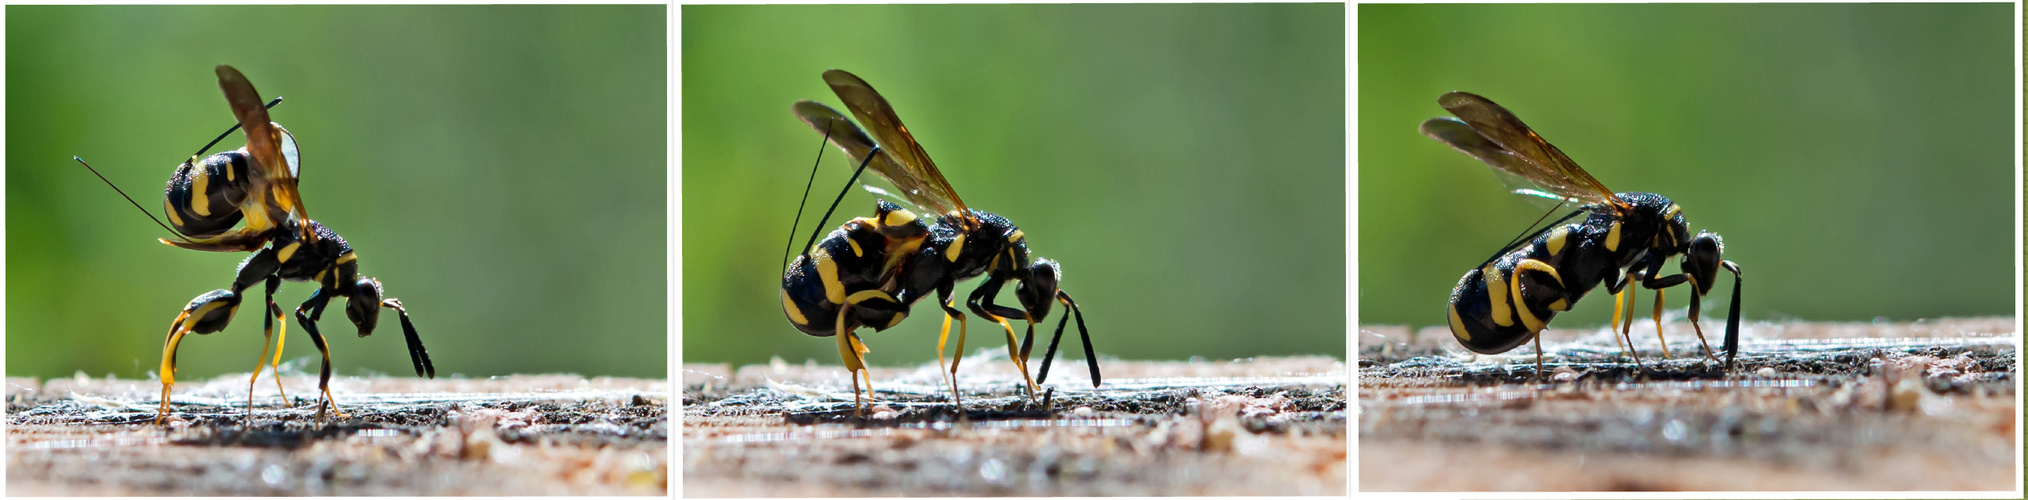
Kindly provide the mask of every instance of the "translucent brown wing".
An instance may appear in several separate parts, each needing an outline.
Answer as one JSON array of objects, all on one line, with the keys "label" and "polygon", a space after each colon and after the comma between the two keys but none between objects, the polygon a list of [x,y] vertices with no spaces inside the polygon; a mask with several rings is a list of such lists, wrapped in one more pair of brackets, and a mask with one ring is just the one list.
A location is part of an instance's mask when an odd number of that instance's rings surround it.
[{"label": "translucent brown wing", "polygon": [[[802,100],[793,104],[793,110],[797,117],[820,133],[827,136],[829,142],[847,154],[853,167],[865,160],[868,152],[872,150],[876,143],[848,118],[828,106],[814,101]],[[881,149],[869,163],[869,167],[883,177],[888,177],[885,172],[896,171],[902,169],[886,149]],[[897,197],[896,200],[914,204],[915,200]]]},{"label": "translucent brown wing", "polygon": [[[894,161],[876,160],[869,166],[899,190],[899,194],[920,207],[945,213],[962,212],[966,207],[920,145],[913,138],[887,101],[865,81],[846,71],[833,69],[825,72],[823,78],[845,105],[884,147],[883,151]],[[810,121],[799,102],[798,115]],[[851,148],[842,143],[838,145],[851,153]],[[812,126],[824,130],[817,123],[811,122]],[[863,160],[863,152],[854,160]]]},{"label": "translucent brown wing", "polygon": [[1465,92],[1449,92],[1440,97],[1439,104],[1460,119],[1436,118],[1425,121],[1420,128],[1423,134],[1482,161],[1499,172],[1517,177],[1535,185],[1550,195],[1574,199],[1581,202],[1623,207],[1612,191],[1597,181],[1557,148],[1547,142],[1506,109],[1483,97]]},{"label": "translucent brown wing", "polygon": [[[294,142],[283,137],[284,132],[272,124],[261,97],[244,75],[229,65],[219,65],[216,70],[220,86],[248,140],[247,151],[261,166],[261,174],[254,182],[255,192],[260,192],[262,187],[271,191],[280,208],[294,215],[300,220],[309,220],[298,190],[295,167],[289,161],[294,155]],[[247,203],[264,212],[267,196],[248,196]],[[286,144],[289,150],[286,156],[283,150]]]}]

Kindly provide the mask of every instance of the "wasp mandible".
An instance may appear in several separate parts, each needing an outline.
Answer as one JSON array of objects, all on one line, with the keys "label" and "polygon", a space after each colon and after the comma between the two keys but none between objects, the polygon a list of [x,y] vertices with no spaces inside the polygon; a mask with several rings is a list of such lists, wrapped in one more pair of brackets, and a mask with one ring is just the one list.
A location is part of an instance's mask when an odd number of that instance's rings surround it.
[{"label": "wasp mandible", "polygon": [[[205,293],[192,300],[172,322],[165,340],[160,374],[163,388],[156,424],[169,414],[178,347],[185,334],[212,334],[227,327],[249,287],[265,282],[264,335],[275,344],[274,360],[270,361],[265,346],[250,381],[248,410],[251,418],[253,384],[263,368],[275,366],[278,391],[280,386],[278,367],[287,324],[273,298],[282,280],[316,282],[319,287],[293,314],[321,353],[319,419],[327,408],[343,419],[327,385],[331,377],[330,355],[316,324],[330,300],[345,298],[345,313],[363,338],[374,332],[381,307],[397,311],[417,375],[434,378],[434,368],[401,300],[384,296],[379,280],[358,275],[358,256],[339,235],[309,217],[299,195],[300,151],[291,133],[270,121],[266,106],[246,77],[228,64],[215,68],[220,86],[247,140],[247,146],[200,159],[195,154],[176,168],[164,191],[165,211],[177,240],[157,239],[163,243],[186,249],[225,252],[255,252],[242,262],[230,287]],[[282,322],[282,334],[275,334],[276,322]]]},{"label": "wasp mandible", "polygon": [[[841,358],[853,377],[856,416],[863,410],[859,382],[865,377],[867,396],[872,394],[870,375],[863,374],[866,348],[855,330],[865,326],[881,331],[901,323],[913,303],[934,292],[945,319],[937,346],[940,370],[951,320],[957,318],[961,330],[947,377],[954,403],[963,408],[955,381],[965,342],[966,315],[958,309],[953,292],[956,282],[983,275],[987,279],[966,298],[966,308],[1005,329],[1010,357],[1021,373],[1031,400],[1046,376],[1067,322],[1076,317],[1094,387],[1101,381],[1096,359],[1078,304],[1060,287],[1061,265],[1047,258],[1031,258],[1024,233],[1004,217],[966,206],[900,120],[890,104],[863,79],[836,68],[822,74],[825,81],[860,122],[873,132],[872,138],[833,108],[808,100],[795,102],[792,111],[860,166],[832,206],[833,210],[867,167],[892,184],[907,201],[934,217],[927,224],[917,213],[885,200],[877,200],[874,216],[852,219],[818,242],[816,231],[782,276],[781,301],[788,320],[806,335],[836,337]],[[1047,349],[1038,377],[1030,377],[1026,366],[1036,323],[1045,319],[1055,301],[1068,307]],[[994,304],[995,297],[1006,284],[1013,281],[1021,309]],[[1026,320],[1028,333],[1019,343],[1008,319]]]},{"label": "wasp mandible", "polygon": [[[1640,286],[1656,291],[1654,317],[1659,339],[1664,289],[1688,282],[1691,286],[1689,318],[1709,358],[1718,362],[1698,324],[1702,296],[1710,291],[1721,266],[1735,276],[1725,342],[1728,370],[1736,353],[1740,298],[1740,266],[1722,258],[1722,239],[1707,230],[1691,236],[1679,205],[1658,194],[1634,192],[1616,193],[1603,186],[1557,148],[1530,129],[1510,111],[1479,95],[1450,91],[1437,102],[1458,118],[1434,117],[1422,123],[1419,131],[1487,164],[1515,193],[1557,200],[1557,207],[1580,202],[1578,209],[1531,234],[1526,232],[1462,277],[1451,293],[1447,310],[1448,325],[1457,340],[1470,351],[1485,354],[1503,353],[1533,338],[1537,353],[1537,377],[1543,369],[1539,335],[1556,313],[1567,310],[1592,289],[1603,283],[1615,296],[1614,325],[1620,327],[1616,339],[1631,344],[1632,311],[1626,311],[1626,324],[1619,323],[1623,311],[1634,305],[1634,288],[1627,286],[1638,277]],[[1659,274],[1666,259],[1682,254],[1681,273],[1665,276]],[[1581,221],[1562,224],[1580,214],[1590,214]]]}]

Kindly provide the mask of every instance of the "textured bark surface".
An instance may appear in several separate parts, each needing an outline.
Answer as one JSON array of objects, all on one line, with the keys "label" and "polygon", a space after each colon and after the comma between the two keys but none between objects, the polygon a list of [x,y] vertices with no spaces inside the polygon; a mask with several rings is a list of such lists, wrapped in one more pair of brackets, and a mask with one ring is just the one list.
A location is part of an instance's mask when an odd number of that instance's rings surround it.
[{"label": "textured bark surface", "polygon": [[683,496],[992,496],[1345,495],[1347,486],[1346,383],[1350,378],[1342,361],[1323,357],[1249,359],[1230,362],[1103,362],[1103,385],[1095,391],[1081,361],[1054,365],[1043,394],[1027,399],[1020,376],[1003,352],[966,355],[958,380],[965,409],[962,422],[950,401],[950,387],[936,365],[871,370],[875,394],[863,417],[854,417],[850,383],[842,366],[770,364],[732,368],[725,365],[686,365],[683,380]]},{"label": "textured bark surface", "polygon": [[289,401],[285,404],[269,376],[257,383],[251,420],[247,408],[248,373],[207,380],[180,380],[172,398],[174,414],[160,426],[154,424],[161,383],[81,377],[46,380],[8,378],[7,492],[8,496],[475,495],[662,495],[667,492],[667,381],[552,375],[433,380],[404,377],[334,377],[332,389],[347,418],[317,419],[316,376],[284,376]]},{"label": "textured bark surface", "polygon": [[[1933,490],[2012,490],[2020,467],[2016,425],[2019,337],[2012,318],[1930,320],[1912,323],[1755,323],[1743,325],[1741,350],[1730,372],[1710,363],[1687,322],[1665,323],[1670,357],[1663,359],[1652,322],[1636,321],[1632,335],[1643,369],[1622,358],[1618,337],[1605,330],[1548,330],[1543,337],[1546,380],[1536,381],[1533,344],[1496,356],[1471,355],[1457,345],[1447,328],[1365,327],[1360,331],[1360,488],[1365,491]],[[1722,340],[1722,323],[1706,332],[1716,349]]]}]

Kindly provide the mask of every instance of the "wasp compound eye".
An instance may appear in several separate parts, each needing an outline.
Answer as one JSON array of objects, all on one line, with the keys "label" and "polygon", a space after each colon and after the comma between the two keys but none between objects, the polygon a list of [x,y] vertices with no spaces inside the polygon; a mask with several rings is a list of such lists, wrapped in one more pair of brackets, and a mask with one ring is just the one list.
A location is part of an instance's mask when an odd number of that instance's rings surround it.
[{"label": "wasp compound eye", "polygon": [[358,336],[363,337],[370,335],[377,325],[377,319],[381,304],[382,290],[380,283],[372,278],[360,278],[355,285],[355,292],[349,297],[345,311],[347,316],[358,328]]}]

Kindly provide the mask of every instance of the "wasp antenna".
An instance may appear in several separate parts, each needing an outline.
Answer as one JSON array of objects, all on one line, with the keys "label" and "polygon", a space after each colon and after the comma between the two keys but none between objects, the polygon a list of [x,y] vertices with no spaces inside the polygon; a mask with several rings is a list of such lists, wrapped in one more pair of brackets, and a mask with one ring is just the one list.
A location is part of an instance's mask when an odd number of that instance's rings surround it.
[{"label": "wasp antenna", "polygon": [[1076,318],[1080,336],[1086,355],[1086,359],[1094,388],[1098,388],[1102,380],[1095,352],[1082,317],[1081,310],[1066,292],[1059,291],[1059,295],[1070,307],[1072,313]]},{"label": "wasp antenna", "polygon": [[806,189],[802,197],[799,201],[798,211],[792,223],[792,228],[785,241],[785,247],[782,267],[786,268],[788,264],[787,256],[793,242],[793,236],[796,231],[805,206],[807,201],[807,196],[814,182],[814,177],[821,162],[821,158],[830,135],[830,128],[827,127],[816,156],[817,161],[813,163],[812,171],[806,183]]},{"label": "wasp antenna", "polygon": [[845,188],[834,201],[819,222],[805,246],[806,250],[814,245],[822,230],[828,222],[828,218],[833,214],[845,195],[850,192],[853,185],[870,163],[873,158],[882,153],[882,148],[876,144],[867,154],[848,181]]},{"label": "wasp antenna", "polygon": [[1059,324],[1046,351],[1038,383],[1045,381],[1064,330],[1070,320],[1075,317],[1086,354],[1087,365],[1095,388],[1099,386],[1102,379],[1096,358],[1095,352],[1081,315],[1081,310],[1067,292],[1059,290],[1056,297],[1059,302],[1064,304],[1071,310],[1060,319]]},{"label": "wasp antenna", "polygon": [[164,224],[150,212],[146,209],[142,207],[121,190],[79,157],[75,156],[73,158],[99,178],[107,185],[112,188],[139,210],[140,210],[152,220],[162,227],[186,242],[193,242],[183,234],[175,230]]},{"label": "wasp antenna", "polygon": [[1483,267],[1490,263],[1530,242],[1543,233],[1580,214],[1587,213],[1583,210],[1575,210],[1556,220],[1547,225],[1541,226],[1538,230],[1537,225],[1561,208],[1567,201],[1552,208],[1534,222],[1517,237],[1482,263],[1479,267]]},{"label": "wasp antenna", "polygon": [[[213,146],[224,139],[232,133],[240,128],[240,124],[235,123],[232,127],[208,143],[197,152],[192,155],[194,157],[199,157],[203,155]],[[284,98],[277,96],[263,107],[270,109],[281,102]]]},{"label": "wasp antenna", "polygon": [[1730,261],[1723,261],[1723,265],[1735,275],[1735,287],[1731,298],[1730,309],[1728,316],[1725,348],[1727,352],[1726,369],[1730,371],[1738,349],[1738,328],[1740,317],[1740,296],[1742,284],[1741,272],[1738,265]]}]

